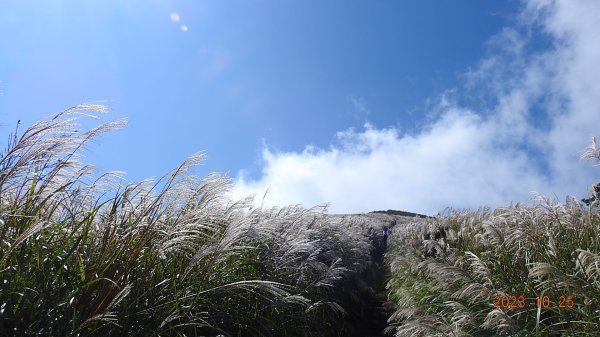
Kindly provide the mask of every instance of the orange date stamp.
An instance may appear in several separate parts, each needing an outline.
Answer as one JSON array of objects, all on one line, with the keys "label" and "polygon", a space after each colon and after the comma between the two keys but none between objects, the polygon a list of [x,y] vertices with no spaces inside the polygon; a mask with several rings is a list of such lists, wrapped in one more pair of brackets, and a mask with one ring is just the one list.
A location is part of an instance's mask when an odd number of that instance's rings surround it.
[{"label": "orange date stamp", "polygon": [[493,298],[493,308],[511,309],[538,308],[548,309],[549,308],[572,308],[576,305],[572,296],[560,296],[557,298],[552,298],[546,295],[542,296],[537,296],[534,298],[527,298],[523,295],[518,296],[498,295]]}]

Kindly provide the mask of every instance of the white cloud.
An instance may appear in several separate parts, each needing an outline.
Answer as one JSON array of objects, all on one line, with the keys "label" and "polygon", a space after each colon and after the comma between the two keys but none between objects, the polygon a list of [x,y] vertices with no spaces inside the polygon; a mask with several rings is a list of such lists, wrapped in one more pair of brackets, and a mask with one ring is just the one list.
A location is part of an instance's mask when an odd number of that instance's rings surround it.
[{"label": "white cloud", "polygon": [[[494,206],[515,201],[527,201],[532,190],[562,198],[570,194],[582,195],[598,174],[588,163],[579,161],[579,155],[592,135],[600,135],[600,34],[600,2],[564,0],[560,1],[531,0],[525,3],[519,27],[506,28],[491,40],[489,56],[467,74],[466,89],[491,98],[494,103],[487,107],[461,107],[444,97],[437,108],[442,112],[417,134],[401,134],[396,128],[377,129],[367,124],[362,131],[348,130],[337,133],[338,144],[326,149],[307,148],[302,152],[273,152],[266,147],[263,151],[264,166],[261,178],[253,181],[242,174],[237,176],[234,196],[239,197],[255,193],[261,196],[268,187],[267,205],[303,204],[308,206],[323,202],[331,202],[331,212],[359,212],[390,208],[434,214],[447,206],[475,208],[484,205]],[[532,53],[528,43],[543,33],[552,42],[547,49]],[[359,109],[361,102],[355,99],[351,102]]]}]

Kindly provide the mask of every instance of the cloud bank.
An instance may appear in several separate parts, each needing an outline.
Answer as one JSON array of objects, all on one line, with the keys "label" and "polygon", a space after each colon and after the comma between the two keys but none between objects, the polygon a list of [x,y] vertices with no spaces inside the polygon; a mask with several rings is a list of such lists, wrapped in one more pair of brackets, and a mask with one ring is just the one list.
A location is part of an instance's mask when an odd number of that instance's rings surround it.
[{"label": "cloud bank", "polygon": [[[368,124],[361,130],[344,130],[336,135],[337,142],[326,149],[307,147],[301,152],[274,152],[265,147],[262,153],[264,164],[261,177],[257,180],[249,179],[242,170],[235,180],[233,195],[235,199],[255,193],[259,202],[267,189],[266,205],[302,204],[309,206],[329,201],[333,213],[363,212],[387,208],[434,214],[449,206],[456,208],[476,208],[483,205],[496,206],[516,201],[527,202],[532,191],[562,199],[568,195],[585,196],[587,188],[598,176],[598,170],[578,158],[593,135],[600,135],[600,2],[580,0],[525,0],[516,27],[507,27],[489,41],[489,55],[465,74],[465,86],[459,94],[442,96],[429,121],[421,130],[408,134],[393,128],[378,129]],[[544,46],[531,47],[542,42]]]}]

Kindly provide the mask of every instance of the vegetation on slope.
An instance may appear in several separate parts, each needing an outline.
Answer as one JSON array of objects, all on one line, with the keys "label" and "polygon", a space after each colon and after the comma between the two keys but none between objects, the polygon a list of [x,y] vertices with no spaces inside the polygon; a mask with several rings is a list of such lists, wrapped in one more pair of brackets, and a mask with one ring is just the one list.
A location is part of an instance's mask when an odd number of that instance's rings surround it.
[{"label": "vegetation on slope", "polygon": [[[583,204],[572,198],[564,204],[538,197],[532,206],[514,205],[493,210],[463,211],[450,210],[445,216],[414,218],[413,223],[393,225],[398,214],[388,210],[367,217],[326,215],[324,206],[307,209],[297,206],[267,209],[255,207],[251,199],[232,201],[228,196],[230,179],[215,173],[201,179],[189,172],[204,160],[203,154],[193,155],[164,178],[127,184],[119,171],[95,177],[91,166],[80,163],[82,149],[99,134],[125,125],[123,121],[104,124],[85,132],[75,130],[79,119],[105,112],[102,106],[77,106],[12,135],[0,159],[0,336],[126,336],[353,336],[364,332],[356,327],[365,316],[365,299],[373,296],[371,286],[382,271],[376,263],[386,245],[387,227],[391,229],[386,258],[391,270],[387,296],[396,308],[388,330],[397,336],[600,335],[600,215],[597,192]],[[583,155],[600,161],[600,155],[594,143]]]},{"label": "vegetation on slope", "polygon": [[[483,208],[477,211],[462,211],[450,210],[446,214],[404,226],[396,226],[392,233],[387,258],[392,275],[388,284],[389,296],[396,309],[389,321],[389,331],[398,336],[481,336],[500,335],[523,336],[583,336],[600,335],[600,214],[597,201],[595,197],[585,205],[570,197],[564,204],[538,196],[530,206],[516,205],[495,209]],[[585,158],[600,160],[600,155],[594,142],[584,154]]]},{"label": "vegetation on slope", "polygon": [[0,158],[0,335],[89,336],[337,336],[351,334],[348,319],[361,304],[360,294],[368,290],[361,277],[372,269],[370,232],[372,228],[351,219],[324,216],[324,206],[307,209],[296,206],[269,209],[255,208],[251,199],[233,201],[228,198],[229,178],[216,174],[201,178],[188,172],[205,158],[200,154],[192,156],[162,179],[125,184],[120,172],[111,172],[95,178],[90,166],[79,163],[82,148],[97,135],[124,125],[123,121],[105,124],[84,132],[75,130],[79,118],[93,116],[105,109],[100,106],[78,106],[29,127],[21,134],[14,132]]}]

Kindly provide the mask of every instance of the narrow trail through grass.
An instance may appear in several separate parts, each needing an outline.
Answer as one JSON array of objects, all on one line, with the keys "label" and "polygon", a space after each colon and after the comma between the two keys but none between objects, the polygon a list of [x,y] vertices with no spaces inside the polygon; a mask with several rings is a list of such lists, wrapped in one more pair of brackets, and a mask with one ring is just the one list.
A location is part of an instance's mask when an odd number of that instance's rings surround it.
[{"label": "narrow trail through grass", "polygon": [[[357,331],[357,336],[373,337],[378,336],[385,336],[384,330],[387,326],[387,321],[392,311],[387,300],[387,295],[386,284],[389,273],[389,268],[383,263],[382,254],[378,254],[380,258],[379,261],[373,261],[379,264],[377,272],[371,285],[373,292],[366,300],[366,304],[363,310],[363,315]],[[380,248],[382,253],[384,253],[385,246]]]},{"label": "narrow trail through grass", "polygon": [[364,275],[364,280],[371,290],[364,294],[362,299],[363,307],[360,309],[358,317],[350,317],[352,327],[348,337],[372,337],[387,336],[384,331],[388,325],[388,320],[394,310],[390,302],[388,302],[388,292],[386,285],[390,276],[390,271],[389,267],[384,260],[388,245],[388,236],[392,228],[396,225],[413,221],[418,214],[406,212],[389,210],[384,212],[374,212],[358,216],[362,218],[374,231],[371,235],[370,239],[373,249],[371,253],[372,262],[374,266],[371,270],[369,274]]}]

